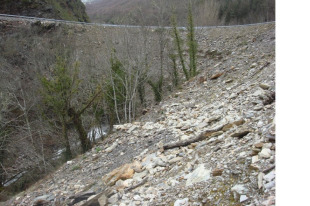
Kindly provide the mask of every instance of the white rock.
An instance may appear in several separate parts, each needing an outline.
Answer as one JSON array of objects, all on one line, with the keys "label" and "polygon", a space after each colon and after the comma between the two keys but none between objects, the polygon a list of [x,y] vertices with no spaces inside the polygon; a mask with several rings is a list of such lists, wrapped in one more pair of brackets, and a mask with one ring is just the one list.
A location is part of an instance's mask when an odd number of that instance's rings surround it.
[{"label": "white rock", "polygon": [[146,194],[145,197],[146,199],[150,199],[151,200],[156,198],[156,195],[152,194]]},{"label": "white rock", "polygon": [[131,133],[132,132],[137,128],[138,128],[138,126],[134,125],[128,129],[127,133]]},{"label": "white rock", "polygon": [[145,192],[146,194],[150,194],[157,195],[158,194],[158,190],[153,187],[149,187]]},{"label": "white rock", "polygon": [[259,161],[259,157],[256,155],[257,156],[253,156],[252,159],[252,164],[254,164]]},{"label": "white rock", "polygon": [[174,179],[170,179],[169,182],[172,187],[173,187],[177,184],[179,184],[179,181],[178,181]]},{"label": "white rock", "polygon": [[257,128],[258,126],[259,128],[263,126],[265,124],[261,121],[260,120],[257,124]]},{"label": "white rock", "polygon": [[241,203],[249,199],[248,198],[246,195],[241,195],[240,197],[240,201]]},{"label": "white rock", "polygon": [[133,180],[136,181],[140,181],[148,174],[148,170],[144,170],[143,172],[138,173],[136,172],[133,177]]},{"label": "white rock", "polygon": [[187,135],[182,135],[180,139],[181,141],[185,141],[190,139],[192,137]]},{"label": "white rock", "polygon": [[142,129],[146,130],[150,130],[154,129],[154,125],[155,126],[153,122],[146,122],[142,128]]},{"label": "white rock", "polygon": [[182,160],[184,158],[182,157],[176,157],[170,160],[169,161],[170,164],[178,162]]},{"label": "white rock", "polygon": [[269,196],[268,199],[263,202],[262,203],[263,206],[268,206],[275,205],[275,196]]},{"label": "white rock", "polygon": [[126,188],[127,187],[131,186],[134,180],[132,179],[128,179],[124,181],[123,184]]},{"label": "white rock", "polygon": [[246,152],[241,152],[239,155],[240,158],[245,158],[247,156]]},{"label": "white rock", "polygon": [[251,68],[257,67],[258,64],[256,63],[252,63],[250,67]]},{"label": "white rock", "polygon": [[206,169],[205,170],[204,164],[200,164],[193,172],[185,176],[185,179],[187,179],[186,184],[186,186],[189,186],[193,184],[198,182],[207,181],[210,177],[210,175],[211,171]]},{"label": "white rock", "polygon": [[275,180],[275,171],[274,170],[270,172],[266,175],[265,175],[263,179],[267,181],[267,182],[271,182],[274,178]]},{"label": "white rock", "polygon": [[106,195],[103,194],[98,200],[99,205],[101,206],[105,206],[106,205],[108,201]]},{"label": "white rock", "polygon": [[248,189],[243,185],[235,185],[232,189],[231,187],[231,191],[232,191],[240,195],[246,194],[248,191]]},{"label": "white rock", "polygon": [[273,189],[271,188],[275,187],[275,181],[272,181],[266,184],[264,184],[264,187],[268,190]]},{"label": "white rock", "polygon": [[263,181],[264,173],[260,172],[258,175],[258,188],[261,189],[263,185]]},{"label": "white rock", "polygon": [[136,195],[132,198],[137,201],[142,201],[142,198],[138,195]]},{"label": "white rock", "polygon": [[267,148],[263,148],[261,152],[258,154],[260,158],[270,158],[271,154],[271,150]]},{"label": "white rock", "polygon": [[264,83],[260,83],[259,86],[260,87],[265,90],[268,90],[270,87],[270,85]]},{"label": "white rock", "polygon": [[270,149],[272,147],[272,143],[265,143],[262,148],[265,148]]},{"label": "white rock", "polygon": [[229,97],[231,99],[232,99],[238,96],[237,95],[236,93],[232,93]]},{"label": "white rock", "polygon": [[255,91],[252,95],[256,97],[261,97],[265,95],[265,91],[261,89],[259,89]]},{"label": "white rock", "polygon": [[111,152],[117,147],[118,143],[116,142],[115,141],[112,145],[105,150],[107,153]]},{"label": "white rock", "polygon": [[115,194],[109,198],[108,201],[108,202],[112,204],[117,203],[119,198],[118,195],[119,194]]},{"label": "white rock", "polygon": [[153,153],[149,155],[142,161],[142,166],[146,166],[144,167],[151,165],[149,164],[154,163],[152,162],[154,158],[157,158],[155,153]]},{"label": "white rock", "polygon": [[175,201],[174,206],[189,206],[188,200],[190,199],[187,198],[183,198],[185,199],[180,199]]}]

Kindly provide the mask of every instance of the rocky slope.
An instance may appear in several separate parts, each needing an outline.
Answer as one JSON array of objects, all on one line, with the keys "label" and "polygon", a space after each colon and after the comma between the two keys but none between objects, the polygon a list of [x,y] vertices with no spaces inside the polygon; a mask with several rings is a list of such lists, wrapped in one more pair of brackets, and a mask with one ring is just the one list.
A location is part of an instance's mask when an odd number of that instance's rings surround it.
[{"label": "rocky slope", "polygon": [[240,27],[208,28],[196,30],[199,44],[199,57],[200,73],[197,77],[183,84],[181,89],[173,93],[160,104],[150,108],[148,112],[133,123],[114,126],[115,132],[88,152],[65,164],[54,173],[37,183],[31,188],[8,201],[5,205],[179,205],[275,205],[275,49],[275,23]]},{"label": "rocky slope", "polygon": [[85,5],[79,0],[68,1],[64,0],[46,0],[40,1],[26,0],[19,0],[15,1],[7,0],[2,0],[1,3],[0,13],[2,14],[21,15],[25,16],[38,17],[54,19],[60,19],[76,21],[86,22],[90,21],[85,11]]}]

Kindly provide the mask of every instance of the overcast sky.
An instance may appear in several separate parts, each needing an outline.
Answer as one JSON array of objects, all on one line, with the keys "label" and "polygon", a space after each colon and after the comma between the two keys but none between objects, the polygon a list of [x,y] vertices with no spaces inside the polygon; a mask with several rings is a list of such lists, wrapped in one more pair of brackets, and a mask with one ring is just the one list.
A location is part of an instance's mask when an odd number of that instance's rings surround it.
[{"label": "overcast sky", "polygon": [[83,4],[84,3],[90,2],[95,0],[82,0]]}]

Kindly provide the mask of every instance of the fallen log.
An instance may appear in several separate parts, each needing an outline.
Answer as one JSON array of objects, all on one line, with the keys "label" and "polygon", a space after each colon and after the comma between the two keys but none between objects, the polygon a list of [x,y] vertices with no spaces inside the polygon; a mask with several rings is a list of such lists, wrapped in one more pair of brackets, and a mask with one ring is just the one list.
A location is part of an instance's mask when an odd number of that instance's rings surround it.
[{"label": "fallen log", "polygon": [[69,203],[67,204],[70,206],[75,204],[84,200],[86,200],[91,196],[97,194],[94,192],[85,192],[83,193],[79,193],[73,196],[72,196],[68,198],[73,200]]},{"label": "fallen log", "polygon": [[125,188],[125,193],[130,191],[144,184],[148,181],[148,178],[144,178],[143,180],[135,185],[132,186],[126,189]]},{"label": "fallen log", "polygon": [[181,141],[174,143],[167,144],[163,146],[164,151],[165,150],[172,149],[174,148],[187,146],[193,143],[201,141],[209,137],[214,133],[222,130],[227,124],[219,126],[217,128],[211,129],[204,132],[199,135],[195,138],[188,140]]},{"label": "fallen log", "polygon": [[173,143],[169,143],[163,146],[162,149],[165,150],[172,149],[174,148],[187,146],[193,143],[201,141],[211,136],[215,133],[221,131],[225,132],[229,130],[234,126],[239,126],[245,123],[246,122],[242,119],[240,119],[234,122],[221,125],[213,129],[207,130],[201,133],[201,134],[194,138],[193,139],[181,141]]}]

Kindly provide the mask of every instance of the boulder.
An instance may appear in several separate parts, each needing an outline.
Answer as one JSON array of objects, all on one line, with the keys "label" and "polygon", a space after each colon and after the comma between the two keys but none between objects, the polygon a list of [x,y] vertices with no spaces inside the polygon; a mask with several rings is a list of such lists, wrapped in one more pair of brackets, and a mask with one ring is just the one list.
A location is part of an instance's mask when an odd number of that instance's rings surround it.
[{"label": "boulder", "polygon": [[235,186],[231,188],[231,190],[234,194],[235,200],[237,196],[238,195],[245,195],[248,191],[248,190],[244,185],[239,184],[235,185]]},{"label": "boulder", "polygon": [[204,164],[200,164],[193,172],[185,176],[185,179],[187,179],[186,184],[186,186],[189,186],[193,184],[198,182],[207,181],[210,177],[210,175],[211,171],[206,169],[205,170]]},{"label": "boulder", "polygon": [[222,169],[217,168],[213,170],[212,173],[213,176],[221,176],[223,172],[223,169]]},{"label": "boulder", "polygon": [[126,164],[120,167],[115,169],[111,172],[107,174],[103,177],[103,181],[106,185],[113,186],[118,180],[122,180],[131,179],[133,176],[136,170],[142,169],[141,168],[141,164],[137,161],[134,162],[130,164]]},{"label": "boulder", "polygon": [[271,154],[271,150],[267,148],[263,148],[261,152],[258,154],[260,158],[267,158],[265,159],[270,158]]},{"label": "boulder", "polygon": [[242,129],[237,131],[230,136],[234,137],[241,138],[247,135],[247,134],[251,132],[249,129]]},{"label": "boulder", "polygon": [[185,199],[179,199],[175,201],[174,206],[188,206],[189,205],[189,201],[188,203],[189,199],[187,198],[183,198]]}]

